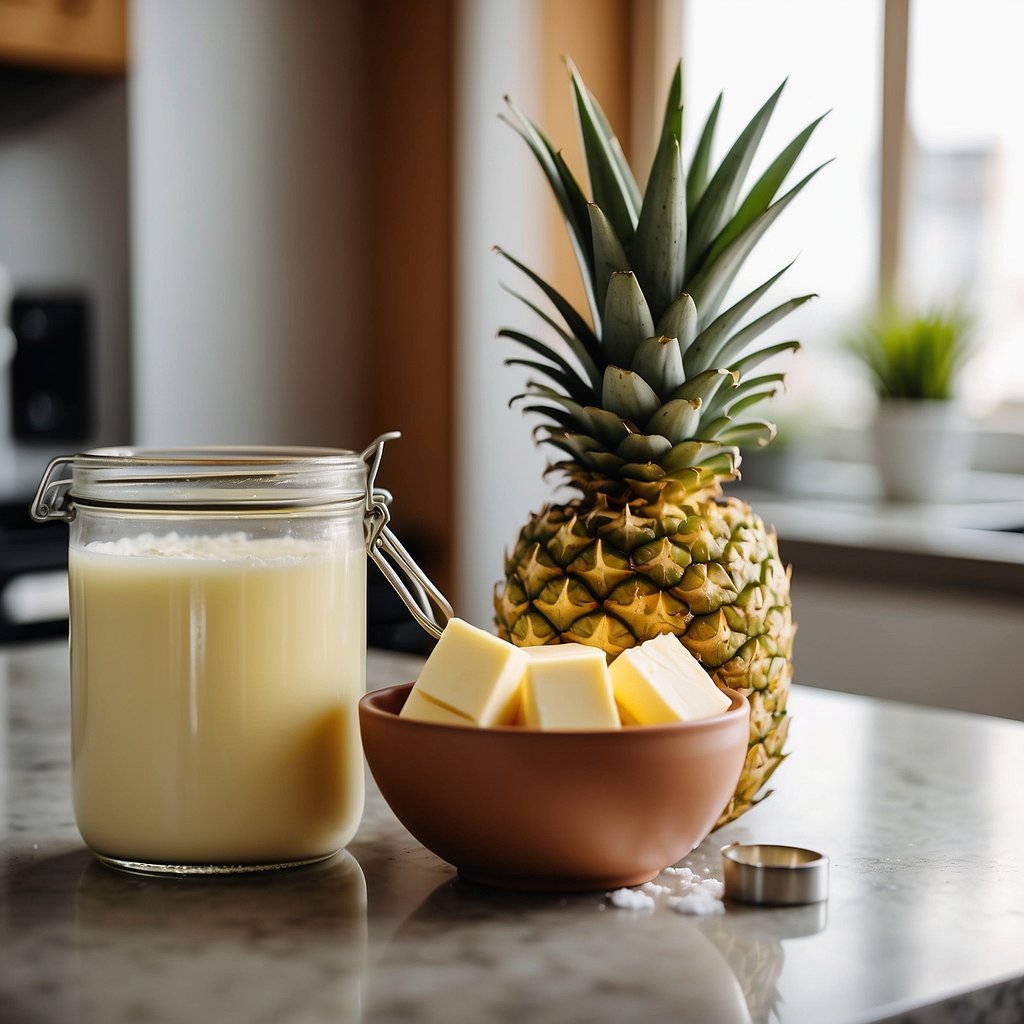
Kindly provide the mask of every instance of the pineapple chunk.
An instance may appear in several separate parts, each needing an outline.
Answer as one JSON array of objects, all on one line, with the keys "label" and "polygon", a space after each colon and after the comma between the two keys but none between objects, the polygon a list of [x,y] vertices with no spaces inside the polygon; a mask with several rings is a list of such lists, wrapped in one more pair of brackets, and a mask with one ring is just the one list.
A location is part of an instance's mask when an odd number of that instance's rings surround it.
[{"label": "pineapple chunk", "polygon": [[700,664],[673,635],[663,634],[636,647],[623,651],[612,664],[611,673],[614,695],[625,723],[642,725],[665,724],[711,717],[725,711],[730,705],[730,700],[715,684]]},{"label": "pineapple chunk", "polygon": [[[470,725],[491,726],[512,724],[517,716],[520,696],[520,683],[529,659],[521,650],[491,634],[456,617],[447,623],[437,644],[427,660],[401,712],[401,716]],[[440,717],[444,711],[449,717]]]},{"label": "pineapple chunk", "polygon": [[519,721],[528,728],[548,730],[567,729],[619,729],[620,722],[612,691],[611,681],[604,652],[580,643],[529,648],[530,657],[522,683],[522,709]]}]

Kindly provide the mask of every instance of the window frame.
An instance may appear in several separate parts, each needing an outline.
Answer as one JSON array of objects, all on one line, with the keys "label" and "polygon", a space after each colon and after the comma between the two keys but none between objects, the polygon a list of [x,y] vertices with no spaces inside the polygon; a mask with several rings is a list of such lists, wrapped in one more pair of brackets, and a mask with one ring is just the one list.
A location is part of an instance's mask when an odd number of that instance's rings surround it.
[{"label": "window frame", "polygon": [[[910,17],[912,0],[883,0],[881,119],[879,173],[878,268],[876,298],[880,301],[895,299],[901,295],[910,129],[907,105],[910,50]],[[653,152],[659,126],[660,101],[675,66],[688,21],[687,0],[650,0],[633,6],[631,29],[631,145],[641,167]],[[1024,474],[1024,403],[1004,400],[990,419],[975,424],[975,470]],[[860,431],[838,431],[859,436],[835,438],[837,443],[828,445],[840,459],[865,459],[864,440]]]}]

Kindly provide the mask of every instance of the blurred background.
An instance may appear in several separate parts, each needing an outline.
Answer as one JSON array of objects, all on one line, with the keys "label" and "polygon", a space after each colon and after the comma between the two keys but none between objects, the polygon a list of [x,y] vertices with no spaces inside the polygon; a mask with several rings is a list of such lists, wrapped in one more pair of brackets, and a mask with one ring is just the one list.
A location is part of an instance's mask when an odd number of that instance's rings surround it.
[{"label": "blurred background", "polygon": [[[506,93],[548,131],[582,178],[564,54],[577,64],[639,170],[648,166],[667,82],[678,57],[684,57],[685,159],[718,92],[725,90],[719,138],[733,137],[783,78],[789,80],[762,148],[766,159],[820,112],[830,110],[793,176],[836,158],[770,231],[743,275],[759,281],[796,256],[786,294],[819,293],[784,326],[805,344],[773,409],[781,435],[769,453],[748,456],[742,486],[780,533],[783,555],[794,563],[798,681],[991,712],[1024,717],[1023,671],[998,662],[1024,623],[1024,70],[1024,5],[1012,0],[384,0],[0,0],[0,300],[14,336],[0,338],[1,639],[59,634],[64,529],[28,525],[25,508],[49,458],[103,444],[300,443],[360,448],[385,429],[404,433],[387,451],[381,480],[395,495],[395,525],[466,619],[490,623],[492,588],[519,527],[554,491],[525,419],[507,403],[524,382],[497,328],[522,325],[523,310],[500,285],[522,286],[491,251],[499,244],[571,294],[581,294],[563,225],[527,148],[498,117]],[[877,403],[868,374],[843,342],[883,299],[913,310],[958,304],[970,309],[975,347],[956,388],[974,439],[970,469],[940,501],[890,501],[873,466],[869,435]],[[389,605],[379,643],[416,647],[420,638]],[[952,653],[936,641],[954,632],[968,639]]]}]

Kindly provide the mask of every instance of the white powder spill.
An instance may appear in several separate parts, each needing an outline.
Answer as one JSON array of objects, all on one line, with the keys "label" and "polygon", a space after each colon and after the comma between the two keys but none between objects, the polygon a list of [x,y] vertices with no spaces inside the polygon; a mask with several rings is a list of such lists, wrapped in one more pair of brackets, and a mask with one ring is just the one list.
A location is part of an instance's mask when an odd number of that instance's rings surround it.
[{"label": "white powder spill", "polygon": [[[606,894],[611,905],[619,908],[637,910],[654,910],[660,901],[677,913],[702,916],[723,913],[725,909],[723,901],[724,885],[719,879],[712,877],[703,877],[686,867],[668,867],[662,873],[671,884],[650,881],[634,889],[625,888]],[[654,897],[664,897],[663,901]]]},{"label": "white powder spill", "polygon": [[667,894],[671,892],[671,888],[651,881],[647,882],[640,886],[641,891],[652,896],[663,894]]},{"label": "white powder spill", "polygon": [[714,898],[720,900],[724,898],[724,884],[719,880],[715,878],[707,878],[701,884],[701,889],[709,894]]},{"label": "white powder spill", "polygon": [[701,887],[697,887],[688,893],[668,898],[668,907],[679,913],[701,916],[723,913],[725,908],[723,902]]},{"label": "white powder spill", "polygon": [[674,876],[682,883],[695,884],[702,880],[700,876],[687,867],[668,867],[664,869],[663,873]]},{"label": "white powder spill", "polygon": [[654,910],[655,902],[652,896],[636,889],[622,888],[607,894],[607,897],[613,906],[621,909],[638,910]]}]

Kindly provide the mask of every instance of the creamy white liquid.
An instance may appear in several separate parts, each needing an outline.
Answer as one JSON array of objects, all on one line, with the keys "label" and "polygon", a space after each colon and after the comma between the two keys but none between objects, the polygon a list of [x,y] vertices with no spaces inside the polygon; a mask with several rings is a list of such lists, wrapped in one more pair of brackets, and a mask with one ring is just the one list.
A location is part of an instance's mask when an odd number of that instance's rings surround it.
[{"label": "creamy white liquid", "polygon": [[284,539],[252,540],[240,534],[188,539],[169,534],[71,548],[69,559],[71,621],[74,806],[81,835],[94,851],[117,859],[174,864],[273,863],[331,854],[352,839],[363,809],[363,771],[356,706],[364,687],[365,559],[361,545],[348,553],[312,542]]}]

